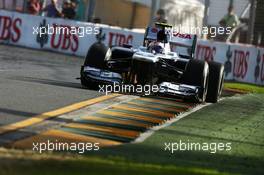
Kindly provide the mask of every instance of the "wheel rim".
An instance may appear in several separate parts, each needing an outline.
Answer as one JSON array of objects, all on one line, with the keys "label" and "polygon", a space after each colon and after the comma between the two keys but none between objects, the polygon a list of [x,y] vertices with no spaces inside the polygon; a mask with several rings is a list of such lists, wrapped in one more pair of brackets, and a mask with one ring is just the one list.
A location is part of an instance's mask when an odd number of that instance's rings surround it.
[{"label": "wheel rim", "polygon": [[222,70],[221,72],[221,80],[219,86],[220,86],[218,92],[217,101],[220,97],[223,89],[223,83],[224,85],[223,81],[224,83],[224,74]]},{"label": "wheel rim", "polygon": [[203,91],[201,99],[201,102],[204,102],[206,99],[208,89],[209,77],[209,67],[207,63],[206,62],[204,69],[204,76],[203,87]]}]

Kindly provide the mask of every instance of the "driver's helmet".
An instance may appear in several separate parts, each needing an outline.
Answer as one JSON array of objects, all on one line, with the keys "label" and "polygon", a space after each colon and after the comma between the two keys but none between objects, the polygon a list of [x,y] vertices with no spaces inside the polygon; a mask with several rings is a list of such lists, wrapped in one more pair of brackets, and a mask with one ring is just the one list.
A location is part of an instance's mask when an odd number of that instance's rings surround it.
[{"label": "driver's helmet", "polygon": [[152,41],[148,46],[148,51],[152,53],[156,53],[154,54],[159,53],[163,53],[164,49],[162,45],[163,44],[157,41]]}]

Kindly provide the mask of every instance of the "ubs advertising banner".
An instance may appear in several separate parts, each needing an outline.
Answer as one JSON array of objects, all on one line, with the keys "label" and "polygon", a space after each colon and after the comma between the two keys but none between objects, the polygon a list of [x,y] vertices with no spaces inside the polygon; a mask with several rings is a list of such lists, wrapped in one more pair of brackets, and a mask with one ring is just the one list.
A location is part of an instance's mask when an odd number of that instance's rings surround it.
[{"label": "ubs advertising banner", "polygon": [[[18,13],[0,10],[0,43],[16,45],[31,48],[51,51],[80,56],[85,56],[90,46],[95,42],[99,41],[103,42],[108,46],[113,46],[127,44],[133,45],[134,48],[142,45],[144,33],[137,32],[130,30],[117,27],[113,27],[106,25],[97,24],[68,20],[57,18],[49,18]],[[216,42],[205,40],[198,40],[195,57],[197,59],[204,59],[208,61],[215,61],[223,63],[225,66],[225,80],[235,80],[241,82],[251,83],[260,85],[264,85],[264,49],[246,45]]]},{"label": "ubs advertising banner", "polygon": [[89,47],[96,41],[100,40],[109,46],[117,45],[130,44],[134,46],[138,46],[142,44],[142,38],[143,34],[134,32],[131,30],[123,29],[116,27],[111,27],[106,25],[102,25],[75,21],[58,18],[44,18],[46,17],[28,15],[14,12],[10,12],[1,10],[0,13],[0,42],[28,47],[38,49],[50,50],[54,51],[59,52],[81,56],[85,55]]}]

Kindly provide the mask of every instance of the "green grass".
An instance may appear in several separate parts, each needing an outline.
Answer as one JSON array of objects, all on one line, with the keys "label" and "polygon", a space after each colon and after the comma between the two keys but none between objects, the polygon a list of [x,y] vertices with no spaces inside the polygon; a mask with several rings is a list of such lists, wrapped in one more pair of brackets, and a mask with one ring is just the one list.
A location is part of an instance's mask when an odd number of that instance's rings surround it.
[{"label": "green grass", "polygon": [[[126,145],[113,148],[104,149],[100,155],[107,157],[110,155],[123,157],[130,161],[136,162],[180,166],[188,168],[191,167],[197,167],[207,169],[213,169],[220,172],[224,172],[234,174],[264,174],[264,169],[262,168],[264,164],[264,124],[264,94],[248,94],[233,97],[223,100],[218,104],[214,104],[202,109],[175,123],[170,126],[158,131],[144,142],[139,144]],[[214,154],[207,151],[175,151],[172,155],[169,151],[164,151],[164,142],[175,142],[179,143],[180,140],[186,142],[226,143],[231,142],[232,146],[232,151],[220,151]]]},{"label": "green grass", "polygon": [[59,159],[52,156],[46,156],[27,155],[22,158],[2,158],[0,161],[0,165],[1,169],[0,174],[7,175],[13,175],[17,174],[22,175],[34,175],[32,174],[41,175],[48,175],[52,174],[61,175],[91,175],[102,175],[117,174],[136,175],[134,174],[143,175],[158,175],[162,174],[166,175],[178,173],[179,174],[183,174],[194,175],[198,174],[203,175],[212,174],[216,175],[220,173],[213,170],[206,170],[199,168],[190,168],[186,169],[182,167],[173,166],[169,165],[161,166],[163,165],[147,164],[129,162],[122,158],[107,158],[107,159],[95,157],[83,157],[79,156],[78,158],[60,157]]},{"label": "green grass", "polygon": [[237,83],[233,82],[227,82],[224,84],[224,88],[228,89],[232,89],[244,91],[254,93],[264,93],[264,86],[261,86],[250,84]]}]

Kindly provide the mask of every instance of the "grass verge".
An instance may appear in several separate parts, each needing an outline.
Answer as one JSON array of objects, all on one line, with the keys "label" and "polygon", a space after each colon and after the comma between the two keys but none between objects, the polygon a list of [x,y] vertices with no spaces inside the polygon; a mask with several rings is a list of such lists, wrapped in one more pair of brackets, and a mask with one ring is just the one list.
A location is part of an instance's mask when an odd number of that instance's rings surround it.
[{"label": "grass verge", "polygon": [[260,86],[251,84],[238,83],[234,82],[225,82],[224,87],[226,89],[236,90],[244,92],[257,93],[264,93],[264,86]]},{"label": "grass verge", "polygon": [[[219,104],[213,104],[196,112],[166,128],[160,130],[141,144],[126,145],[115,148],[103,150],[101,155],[107,156],[110,155],[116,155],[124,157],[129,160],[143,163],[147,162],[150,163],[168,165],[174,165],[186,167],[197,167],[206,169],[209,168],[217,170],[217,171],[238,174],[264,174],[262,166],[264,163],[264,152],[263,148],[264,144],[264,94],[249,94],[245,95],[241,95],[222,100]],[[215,153],[211,153],[208,151],[175,151],[173,154],[167,151],[164,151],[164,143],[169,142],[174,143],[178,143],[181,141],[187,143],[187,142],[198,143],[226,143],[230,142],[232,145],[231,151],[218,151]]]}]

